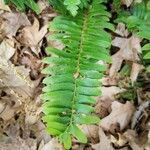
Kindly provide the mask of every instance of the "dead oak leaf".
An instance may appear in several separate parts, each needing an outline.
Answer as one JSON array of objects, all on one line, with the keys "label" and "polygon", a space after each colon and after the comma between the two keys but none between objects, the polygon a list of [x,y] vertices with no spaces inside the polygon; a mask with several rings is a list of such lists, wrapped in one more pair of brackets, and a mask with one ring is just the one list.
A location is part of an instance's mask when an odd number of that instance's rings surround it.
[{"label": "dead oak leaf", "polygon": [[[112,77],[113,76],[119,71],[124,60],[128,61],[132,61],[130,62],[135,63],[141,59],[139,58],[138,54],[141,53],[141,47],[140,42],[141,42],[140,38],[137,37],[133,35],[129,38],[123,38],[117,37],[112,41],[112,45],[116,47],[118,47],[121,49],[118,52],[113,55],[112,56],[112,65],[110,69],[109,74]],[[133,79],[134,81],[136,80],[134,79]],[[132,77],[131,78],[132,80]]]},{"label": "dead oak leaf", "polygon": [[106,117],[101,120],[100,125],[104,130],[109,131],[110,131],[112,126],[115,125],[119,124],[120,130],[126,129],[125,128],[129,123],[133,114],[134,110],[134,107],[132,103],[128,101],[124,104],[122,104],[116,101],[115,101],[113,102],[112,103],[111,108],[112,110],[110,114]]},{"label": "dead oak leaf", "polygon": [[6,12],[2,14],[1,17],[3,20],[1,24],[0,25],[0,33],[5,36],[12,37],[10,36],[15,36],[19,28],[22,26],[30,25],[30,23],[26,15],[22,13],[14,13]]},{"label": "dead oak leaf", "polygon": [[24,90],[25,91],[30,95],[33,91],[32,89],[31,91],[31,87],[34,87],[33,82],[30,78],[29,73],[30,73],[30,69],[28,69],[23,66],[14,66],[9,59],[13,56],[15,52],[14,43],[12,40],[8,39],[9,40],[4,40],[0,45],[0,88],[6,89],[7,88],[12,90],[10,91],[16,90],[17,87],[20,91],[22,88],[22,91]]},{"label": "dead oak leaf", "polygon": [[108,150],[114,150],[114,149],[111,144],[111,140],[107,137],[102,128],[100,126],[99,131],[99,135],[100,143],[93,145],[92,146],[93,149],[96,150],[105,150],[103,149]]},{"label": "dead oak leaf", "polygon": [[110,86],[112,87],[102,87],[102,90],[101,88],[102,93],[101,97],[98,97],[96,106],[95,107],[95,112],[102,118],[106,117],[109,113],[111,109],[111,105],[112,103],[115,99],[115,95],[117,94],[125,91],[125,89],[121,89],[121,88],[114,86]]},{"label": "dead oak leaf", "polygon": [[32,50],[34,52],[37,54],[36,49],[35,51],[35,47],[38,47],[38,45],[41,41],[47,32],[48,25],[44,25],[40,30],[40,25],[38,20],[36,19],[38,18],[34,18],[34,20],[33,25],[27,26],[22,29],[20,34],[18,38],[20,42],[26,46],[29,46]]}]

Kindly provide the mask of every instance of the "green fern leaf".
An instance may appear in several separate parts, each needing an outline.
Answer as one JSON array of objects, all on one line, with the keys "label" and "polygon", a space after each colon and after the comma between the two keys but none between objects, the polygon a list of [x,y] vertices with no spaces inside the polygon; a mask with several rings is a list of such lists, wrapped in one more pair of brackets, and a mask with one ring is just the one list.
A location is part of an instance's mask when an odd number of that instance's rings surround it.
[{"label": "green fern leaf", "polygon": [[42,13],[41,12],[40,8],[39,7],[34,0],[5,0],[5,3],[9,4],[10,3],[14,3],[12,4],[16,5],[19,10],[24,11],[26,8],[26,6],[30,8],[38,14]]},{"label": "green fern leaf", "polygon": [[57,49],[52,47],[48,47],[47,49],[48,54],[52,54],[52,57],[47,57],[42,61],[49,65],[41,72],[48,75],[42,82],[47,85],[43,88],[43,92],[42,99],[44,100],[43,111],[46,116],[42,118],[47,125],[47,129],[49,133],[53,135],[58,136],[60,140],[64,145],[67,150],[71,147],[70,140],[71,136],[73,136],[83,143],[87,143],[87,138],[80,130],[76,125],[85,124],[94,124],[99,122],[99,118],[91,114],[94,110],[93,105],[95,101],[94,97],[101,94],[100,89],[100,81],[106,68],[104,64],[100,64],[98,60],[103,60],[103,62],[111,62],[108,49],[110,48],[111,44],[111,36],[104,29],[114,30],[114,28],[109,22],[109,18],[112,16],[106,11],[106,7],[102,4],[103,0],[100,1],[94,0],[93,1],[86,11],[79,10],[79,15],[75,17],[67,16],[57,16],[50,25],[50,30],[55,33],[48,39],[53,40],[58,40],[62,42],[65,46],[63,50]]},{"label": "green fern leaf", "polygon": [[78,7],[78,5],[82,2],[79,0],[64,0],[64,5],[68,6],[67,7],[67,11],[68,9],[74,17],[77,13]]},{"label": "green fern leaf", "polygon": [[72,16],[76,16],[78,12],[79,9],[82,9],[88,6],[88,2],[91,0],[49,0],[50,4],[59,12],[63,14],[67,14],[67,11],[69,11]]}]

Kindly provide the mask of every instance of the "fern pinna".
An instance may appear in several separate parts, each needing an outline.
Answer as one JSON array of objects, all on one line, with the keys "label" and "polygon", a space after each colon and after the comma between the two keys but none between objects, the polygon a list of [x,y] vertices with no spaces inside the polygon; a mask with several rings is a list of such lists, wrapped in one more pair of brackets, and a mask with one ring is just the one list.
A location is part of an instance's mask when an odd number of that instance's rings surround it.
[{"label": "fern pinna", "polygon": [[30,8],[38,14],[41,12],[40,8],[39,7],[34,0],[4,0],[6,4],[13,3],[15,5],[16,5],[19,10],[23,10],[23,12],[26,8],[26,6]]},{"label": "fern pinna", "polygon": [[71,14],[72,16],[76,16],[77,14],[77,12],[79,8],[83,8],[88,6],[88,2],[91,0],[49,0],[50,4],[58,11],[64,14],[67,13],[67,9]]},{"label": "fern pinna", "polygon": [[76,17],[66,16],[57,16],[50,25],[50,29],[54,34],[50,38],[50,40],[58,40],[62,42],[65,46],[63,50],[52,47],[47,47],[47,52],[52,55],[52,57],[48,57],[43,60],[46,63],[50,65],[43,70],[43,74],[48,74],[48,77],[45,78],[43,83],[47,85],[43,88],[44,95],[42,96],[44,101],[43,111],[45,115],[43,118],[47,125],[47,130],[51,135],[58,136],[59,140],[64,144],[65,148],[69,149],[71,146],[71,136],[75,137],[79,142],[83,143],[87,143],[87,138],[81,131],[77,125],[84,124],[94,124],[99,122],[99,118],[91,114],[95,109],[91,106],[95,104],[95,100],[94,97],[100,95],[100,80],[106,68],[104,63],[98,61],[101,60],[104,62],[110,62],[109,50],[111,43],[111,36],[103,29],[107,28],[114,31],[113,25],[108,22],[111,15],[106,10],[106,8],[103,4],[103,0],[93,0],[89,8],[83,11],[80,11]]}]

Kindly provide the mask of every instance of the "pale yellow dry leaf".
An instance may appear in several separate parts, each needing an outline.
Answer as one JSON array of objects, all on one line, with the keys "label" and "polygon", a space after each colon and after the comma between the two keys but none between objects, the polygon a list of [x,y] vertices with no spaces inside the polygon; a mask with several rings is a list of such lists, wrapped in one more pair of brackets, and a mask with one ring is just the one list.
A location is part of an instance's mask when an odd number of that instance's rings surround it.
[{"label": "pale yellow dry leaf", "polygon": [[102,128],[100,126],[99,131],[99,135],[100,143],[93,145],[92,146],[93,149],[96,150],[114,150],[114,148],[113,148],[110,140],[105,134]]},{"label": "pale yellow dry leaf", "polygon": [[5,4],[4,0],[0,0],[0,10],[11,11],[8,5]]},{"label": "pale yellow dry leaf", "polygon": [[16,35],[17,32],[20,27],[30,25],[30,23],[26,15],[22,13],[14,13],[6,12],[4,13],[3,13],[0,17],[5,20],[3,20],[1,25],[0,26],[0,33],[5,36],[11,37]]},{"label": "pale yellow dry leaf", "polygon": [[132,103],[128,101],[124,104],[123,104],[119,102],[116,101],[112,102],[111,108],[112,110],[110,114],[106,117],[101,120],[100,125],[103,129],[107,131],[111,130],[111,128],[114,124],[115,125],[119,124],[120,130],[121,130],[125,129],[127,125],[128,125],[130,121],[134,111],[134,107]]},{"label": "pale yellow dry leaf", "polygon": [[122,4],[126,5],[128,7],[132,4],[133,0],[121,0]]}]

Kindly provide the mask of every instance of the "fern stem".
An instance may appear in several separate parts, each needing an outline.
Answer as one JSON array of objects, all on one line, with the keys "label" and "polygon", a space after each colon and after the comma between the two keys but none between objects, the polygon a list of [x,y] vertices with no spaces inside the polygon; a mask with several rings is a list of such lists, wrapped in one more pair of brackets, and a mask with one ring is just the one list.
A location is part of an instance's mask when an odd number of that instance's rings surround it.
[{"label": "fern stem", "polygon": [[80,76],[79,71],[80,73],[80,66],[79,68],[80,64],[80,61],[81,55],[83,51],[83,47],[82,49],[84,41],[84,37],[87,27],[88,14],[87,11],[84,15],[82,28],[80,42],[79,47],[79,51],[77,63],[77,70],[75,74],[74,72],[74,80],[75,78],[74,83],[74,89],[72,101],[72,108],[70,120],[70,123],[64,132],[68,132],[68,131],[70,127],[73,123],[73,117],[76,112],[76,110],[74,110],[75,103],[76,103],[77,87],[77,80]]}]

